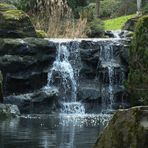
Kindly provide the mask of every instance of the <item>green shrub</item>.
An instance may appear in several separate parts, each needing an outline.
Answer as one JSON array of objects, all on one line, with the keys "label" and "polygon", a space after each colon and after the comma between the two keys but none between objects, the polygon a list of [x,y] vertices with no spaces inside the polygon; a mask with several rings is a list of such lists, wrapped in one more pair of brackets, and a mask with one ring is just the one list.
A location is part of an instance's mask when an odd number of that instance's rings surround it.
[{"label": "green shrub", "polygon": [[148,4],[147,4],[143,6],[142,11],[143,14],[148,14]]},{"label": "green shrub", "polygon": [[128,88],[130,92],[131,96],[132,105],[137,105],[144,104],[148,105],[148,41],[147,43],[148,39],[148,16],[143,16],[145,17],[140,18],[136,26],[136,27],[133,40],[132,43],[129,53],[130,59],[129,63],[129,67],[128,84]]},{"label": "green shrub", "polygon": [[81,18],[86,18],[88,22],[90,22],[94,19],[95,9],[95,5],[96,7],[95,3],[90,3],[89,5],[80,10],[80,14]]},{"label": "green shrub", "polygon": [[104,25],[103,21],[99,20],[101,19],[95,18],[92,22],[91,21],[89,25],[90,29],[90,32],[88,33],[88,37],[94,38],[95,37],[102,37],[104,34]]}]

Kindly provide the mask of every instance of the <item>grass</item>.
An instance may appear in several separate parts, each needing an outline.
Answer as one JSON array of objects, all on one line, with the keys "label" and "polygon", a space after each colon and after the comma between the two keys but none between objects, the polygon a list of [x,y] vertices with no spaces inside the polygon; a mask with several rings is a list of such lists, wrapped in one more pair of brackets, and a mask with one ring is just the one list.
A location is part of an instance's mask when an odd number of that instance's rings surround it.
[{"label": "grass", "polygon": [[123,25],[124,25],[127,20],[135,16],[135,14],[131,15],[125,16],[122,16],[117,18],[106,20],[104,22],[105,26],[105,30],[117,30],[121,29]]}]

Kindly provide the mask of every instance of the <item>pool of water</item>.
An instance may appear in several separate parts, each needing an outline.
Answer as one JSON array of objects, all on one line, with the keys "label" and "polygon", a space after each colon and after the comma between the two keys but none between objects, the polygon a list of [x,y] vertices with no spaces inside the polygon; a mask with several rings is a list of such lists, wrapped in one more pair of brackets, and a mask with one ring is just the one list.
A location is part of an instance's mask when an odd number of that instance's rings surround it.
[{"label": "pool of water", "polygon": [[99,133],[107,122],[106,121],[111,117],[108,115],[94,114],[76,115],[64,114],[61,114],[57,115],[22,115],[21,117],[10,119],[4,120],[0,120],[0,148],[91,148],[94,144],[97,138]]}]

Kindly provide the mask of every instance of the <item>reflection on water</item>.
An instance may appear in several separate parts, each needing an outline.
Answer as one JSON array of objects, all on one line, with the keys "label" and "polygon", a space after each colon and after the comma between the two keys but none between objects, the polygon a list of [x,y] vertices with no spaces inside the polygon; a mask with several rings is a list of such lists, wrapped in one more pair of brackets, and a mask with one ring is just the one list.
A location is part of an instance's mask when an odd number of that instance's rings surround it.
[{"label": "reflection on water", "polygon": [[103,127],[102,123],[106,124],[104,123],[111,117],[108,115],[104,115],[103,119],[101,115],[96,115],[94,114],[90,115],[84,114],[86,115],[73,115],[62,114],[58,115],[25,115],[19,118],[13,119],[9,119],[2,121],[0,119],[0,148],[55,148],[91,148],[95,142],[99,132],[102,128]]}]

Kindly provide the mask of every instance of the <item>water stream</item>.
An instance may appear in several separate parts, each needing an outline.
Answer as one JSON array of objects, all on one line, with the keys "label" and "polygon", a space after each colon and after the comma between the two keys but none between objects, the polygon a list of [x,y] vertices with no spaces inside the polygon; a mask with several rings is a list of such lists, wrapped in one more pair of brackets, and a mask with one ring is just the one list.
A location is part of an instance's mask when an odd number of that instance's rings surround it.
[{"label": "water stream", "polygon": [[[0,148],[26,148],[26,146],[29,148],[91,148],[94,144],[98,136],[98,134],[107,123],[111,117],[110,111],[114,110],[113,109],[114,101],[114,90],[115,86],[119,84],[119,79],[117,79],[116,68],[119,68],[121,72],[120,76],[122,81],[124,74],[120,65],[116,59],[114,53],[113,39],[91,39],[91,42],[105,42],[100,48],[100,53],[98,61],[102,64],[98,66],[103,68],[107,71],[108,83],[103,85],[101,89],[102,111],[98,113],[94,113],[88,114],[86,112],[85,106],[82,102],[78,100],[77,96],[79,83],[79,72],[81,68],[81,62],[79,45],[82,39],[72,40],[66,40],[60,39],[56,40],[54,39],[49,41],[56,44],[57,49],[57,53],[55,61],[53,63],[52,67],[49,68],[48,77],[48,82],[44,89],[49,89],[52,87],[57,87],[60,93],[59,98],[61,105],[60,113],[49,115],[23,115],[19,118],[14,120],[13,119],[0,122]],[[84,40],[90,40],[89,38]]]}]

